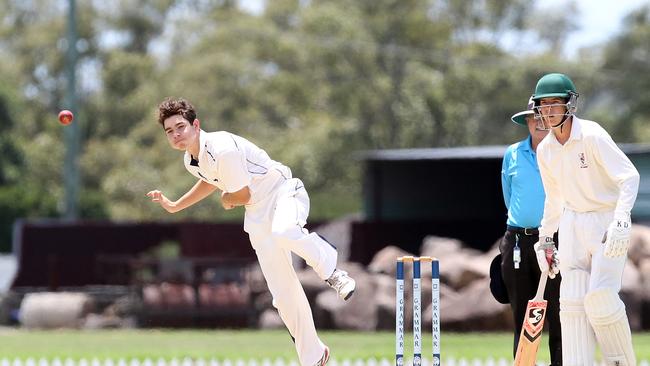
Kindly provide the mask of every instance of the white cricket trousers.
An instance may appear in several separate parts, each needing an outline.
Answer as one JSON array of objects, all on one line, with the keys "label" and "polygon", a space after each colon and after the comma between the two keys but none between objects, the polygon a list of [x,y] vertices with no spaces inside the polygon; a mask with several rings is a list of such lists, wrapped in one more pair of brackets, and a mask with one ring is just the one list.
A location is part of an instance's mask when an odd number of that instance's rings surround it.
[{"label": "white cricket trousers", "polygon": [[310,233],[303,227],[306,223],[310,208],[308,195],[301,180],[296,178],[283,180],[268,198],[254,205],[246,207],[244,230],[248,233],[252,246],[255,251],[262,271],[273,299],[273,304],[294,339],[296,349],[301,365],[312,366],[322,357],[325,347],[317,335],[311,309],[303,288],[292,265],[292,252],[304,259],[308,265],[312,267],[320,278],[325,280],[332,274],[336,266],[337,256],[336,249],[316,233]]},{"label": "white cricket trousers", "polygon": [[568,366],[576,366],[593,365],[596,341],[593,325],[588,316],[593,309],[585,308],[593,305],[585,303],[585,297],[600,291],[605,291],[615,297],[614,301],[621,303],[617,295],[621,288],[622,275],[626,260],[626,256],[615,258],[609,258],[604,256],[603,236],[612,220],[614,215],[613,211],[601,212],[589,212],[581,213],[566,209],[561,216],[559,231],[559,249],[560,271],[562,278],[560,289],[560,310],[562,341],[563,365]]}]

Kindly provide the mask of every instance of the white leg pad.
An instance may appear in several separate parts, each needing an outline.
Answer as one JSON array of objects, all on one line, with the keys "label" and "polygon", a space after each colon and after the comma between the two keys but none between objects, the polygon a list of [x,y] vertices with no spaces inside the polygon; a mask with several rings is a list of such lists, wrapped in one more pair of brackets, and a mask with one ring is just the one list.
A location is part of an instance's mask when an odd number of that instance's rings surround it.
[{"label": "white leg pad", "polygon": [[636,360],[632,344],[631,333],[624,305],[617,293],[613,290],[608,288],[603,288],[592,291],[585,296],[585,310],[597,337],[602,353],[607,365],[626,366],[636,366]]},{"label": "white leg pad", "polygon": [[562,340],[562,356],[563,360],[562,364],[566,366],[590,366],[594,364],[594,358],[596,342],[593,330],[587,318],[582,300],[570,299],[560,299],[560,312]]},{"label": "white leg pad", "polygon": [[560,308],[561,331],[562,337],[562,364],[565,366],[593,366],[596,343],[594,332],[585,312],[583,299],[587,290],[589,281],[589,275],[587,272],[578,270],[570,270],[563,274],[561,285]]}]

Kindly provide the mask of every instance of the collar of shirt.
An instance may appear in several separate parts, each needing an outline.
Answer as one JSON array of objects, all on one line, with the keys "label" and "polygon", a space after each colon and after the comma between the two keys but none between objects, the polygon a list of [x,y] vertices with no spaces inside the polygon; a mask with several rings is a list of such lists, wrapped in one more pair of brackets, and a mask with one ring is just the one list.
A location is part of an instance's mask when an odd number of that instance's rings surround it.
[{"label": "collar of shirt", "polygon": [[[580,119],[574,115],[573,115],[572,119],[571,132],[569,138],[566,142],[581,140],[582,138],[582,126],[581,119]],[[553,136],[553,140],[556,144],[560,145],[554,133],[549,133]]]},{"label": "collar of shirt", "polygon": [[185,153],[185,159],[188,163],[190,165],[195,166],[199,166],[199,164],[201,160],[205,150],[206,145],[206,141],[207,135],[205,131],[201,130],[200,129],[199,136],[199,152],[197,157],[192,156],[187,150]]},{"label": "collar of shirt", "polygon": [[527,151],[534,154],[535,153],[532,148],[532,137],[529,135],[526,139],[522,141],[520,145],[520,149],[524,151]]},{"label": "collar of shirt", "polygon": [[572,128],[569,140],[578,140],[582,139],[582,124],[580,119],[575,116],[573,116],[572,121]]}]

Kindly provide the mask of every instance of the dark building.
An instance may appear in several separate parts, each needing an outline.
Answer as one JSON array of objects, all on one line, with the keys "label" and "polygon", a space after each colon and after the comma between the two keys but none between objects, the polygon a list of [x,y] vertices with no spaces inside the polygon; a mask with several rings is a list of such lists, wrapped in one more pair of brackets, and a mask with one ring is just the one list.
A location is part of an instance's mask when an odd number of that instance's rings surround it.
[{"label": "dark building", "polygon": [[[477,249],[487,250],[500,238],[505,230],[506,212],[501,187],[501,165],[506,146],[481,146],[473,147],[384,150],[366,152],[361,155],[364,166],[363,199],[365,221],[354,223],[351,256],[352,260],[367,263],[378,250],[387,245],[397,245],[409,251],[417,253],[424,237],[433,235],[457,238]],[[632,215],[634,222],[650,222],[650,145],[622,144],[621,148],[630,158],[640,172],[641,182],[638,197]]]}]

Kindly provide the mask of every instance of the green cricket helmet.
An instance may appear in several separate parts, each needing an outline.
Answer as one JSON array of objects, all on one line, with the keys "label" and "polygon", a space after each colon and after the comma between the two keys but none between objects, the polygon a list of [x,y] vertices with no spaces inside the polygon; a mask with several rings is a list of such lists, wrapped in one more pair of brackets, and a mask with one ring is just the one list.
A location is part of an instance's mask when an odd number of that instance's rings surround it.
[{"label": "green cricket helmet", "polygon": [[[561,127],[577,110],[577,99],[579,95],[576,90],[575,85],[569,77],[560,73],[551,73],[545,75],[538,81],[532,98],[535,105],[535,111],[538,122],[537,130],[549,130],[553,128]],[[557,105],[565,106],[565,111],[561,114],[546,114],[542,117],[542,110],[540,107],[540,101],[546,98],[562,98],[565,102]],[[558,116],[562,116],[560,122],[554,125],[550,125],[550,122],[546,123],[545,119]],[[553,107],[549,105],[545,107]]]},{"label": "green cricket helmet", "polygon": [[574,94],[577,94],[575,86],[571,79],[565,75],[560,73],[551,73],[543,76],[537,83],[533,96],[533,100],[537,103],[540,99],[547,98],[558,97],[568,99]]}]

